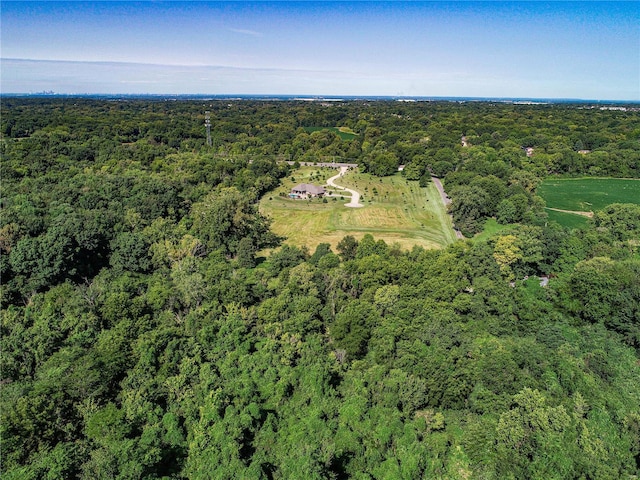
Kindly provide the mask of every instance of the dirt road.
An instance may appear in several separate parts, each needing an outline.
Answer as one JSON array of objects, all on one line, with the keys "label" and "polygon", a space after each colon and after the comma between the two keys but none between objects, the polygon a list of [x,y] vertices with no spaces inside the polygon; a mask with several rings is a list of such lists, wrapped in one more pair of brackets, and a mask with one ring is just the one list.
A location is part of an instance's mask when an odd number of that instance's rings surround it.
[{"label": "dirt road", "polygon": [[[443,202],[445,206],[450,205],[452,201],[445,192],[440,179],[436,177],[431,177],[433,182],[438,190],[441,196]],[[454,230],[458,239],[465,239],[464,235],[457,229],[454,228]],[[450,216],[452,219],[451,215]]]},{"label": "dirt road", "polygon": [[447,207],[450,203],[451,205],[451,200],[445,192],[442,184],[440,179],[432,176],[431,178],[433,182],[438,190],[444,203]]},{"label": "dirt road", "polygon": [[548,207],[545,207],[545,209],[560,212],[579,215],[584,216],[589,218],[593,218],[594,214],[593,212],[589,211],[576,211],[566,210]]}]

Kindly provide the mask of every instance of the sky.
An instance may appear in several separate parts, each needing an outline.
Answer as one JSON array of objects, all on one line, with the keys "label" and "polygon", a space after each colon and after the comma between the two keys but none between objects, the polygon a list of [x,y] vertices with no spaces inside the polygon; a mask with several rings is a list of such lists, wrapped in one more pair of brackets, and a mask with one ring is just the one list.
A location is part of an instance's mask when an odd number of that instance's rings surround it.
[{"label": "sky", "polygon": [[274,1],[261,2],[155,1],[61,2],[0,1],[0,91],[6,93],[31,93],[45,91],[72,94],[221,94],[359,96],[415,96],[541,98],[566,98],[604,100],[640,100],[640,1],[619,2],[491,1],[374,2]]}]

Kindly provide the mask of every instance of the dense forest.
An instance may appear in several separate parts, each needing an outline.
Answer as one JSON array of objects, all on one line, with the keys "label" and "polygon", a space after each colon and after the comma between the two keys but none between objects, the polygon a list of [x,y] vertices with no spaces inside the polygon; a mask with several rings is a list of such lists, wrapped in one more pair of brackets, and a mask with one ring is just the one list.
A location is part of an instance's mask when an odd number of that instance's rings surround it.
[{"label": "dense forest", "polygon": [[[2,292],[0,371],[1,474],[4,479],[222,479],[347,478],[370,479],[619,479],[640,476],[640,205],[616,203],[596,212],[585,229],[568,229],[548,220],[536,187],[548,175],[640,177],[640,116],[636,108],[605,108],[581,104],[523,105],[481,102],[349,102],[100,100],[83,98],[7,98],[2,98],[0,257]],[[357,162],[362,170],[378,176],[392,175],[404,164],[403,175],[424,185],[433,175],[443,179],[456,226],[470,238],[490,217],[511,228],[482,240],[461,240],[443,250],[402,249],[367,235],[359,240],[347,235],[335,246],[321,243],[314,252],[289,245],[270,231],[270,221],[259,213],[256,202],[296,168],[282,161],[316,161],[329,159]],[[205,111],[211,111],[212,145],[206,145]],[[316,127],[347,127],[349,136]]]}]

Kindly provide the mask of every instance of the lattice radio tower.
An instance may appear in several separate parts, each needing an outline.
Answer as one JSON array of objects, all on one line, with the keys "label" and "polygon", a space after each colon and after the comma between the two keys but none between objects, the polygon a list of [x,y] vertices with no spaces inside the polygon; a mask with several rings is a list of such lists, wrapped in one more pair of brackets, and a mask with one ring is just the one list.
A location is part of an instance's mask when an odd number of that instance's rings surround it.
[{"label": "lattice radio tower", "polygon": [[205,115],[205,122],[207,137],[207,143],[210,148],[212,145],[211,133],[211,129],[210,112],[206,110]]}]

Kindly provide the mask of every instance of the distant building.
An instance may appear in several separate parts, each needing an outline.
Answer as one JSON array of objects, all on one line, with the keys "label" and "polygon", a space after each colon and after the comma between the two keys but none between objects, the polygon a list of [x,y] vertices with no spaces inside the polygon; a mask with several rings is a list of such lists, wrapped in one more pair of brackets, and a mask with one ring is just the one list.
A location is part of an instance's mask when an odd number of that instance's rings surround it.
[{"label": "distant building", "polygon": [[299,184],[292,188],[289,196],[292,198],[301,198],[303,199],[313,197],[322,197],[326,194],[324,187],[311,184]]}]

